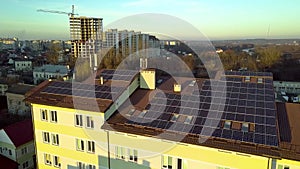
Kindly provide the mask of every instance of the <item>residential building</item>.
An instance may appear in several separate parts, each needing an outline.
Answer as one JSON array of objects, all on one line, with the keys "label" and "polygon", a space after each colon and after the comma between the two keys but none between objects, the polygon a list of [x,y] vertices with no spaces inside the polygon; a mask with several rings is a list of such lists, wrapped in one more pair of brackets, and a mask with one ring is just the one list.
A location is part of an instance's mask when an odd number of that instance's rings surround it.
[{"label": "residential building", "polygon": [[0,155],[0,163],[2,168],[7,169],[18,169],[18,163],[4,156]]},{"label": "residential building", "polygon": [[14,59],[14,63],[15,71],[32,71],[32,61],[27,59]]},{"label": "residential building", "polygon": [[[300,168],[300,161],[299,150],[295,147],[300,145],[298,138],[298,130],[292,128],[297,126],[288,126],[284,123],[278,123],[278,114],[274,98],[273,78],[271,73],[261,72],[221,72],[213,79],[199,79],[183,77],[159,76],[155,69],[144,69],[140,71],[128,70],[103,70],[98,73],[94,83],[73,83],[54,81],[45,81],[27,95],[26,101],[32,105],[38,168],[46,169],[55,167],[68,168],[112,168],[117,169],[130,168],[151,169],[149,168],[178,169],[198,168],[220,169],[231,168],[250,169],[254,168],[281,169]],[[292,146],[284,144],[282,137],[286,135],[286,130],[279,129],[289,127],[293,138]]]},{"label": "residential building", "polygon": [[51,78],[67,80],[69,79],[68,74],[69,76],[70,70],[68,65],[44,65],[40,67],[35,67],[33,71],[34,84],[37,84],[47,79],[51,79]]},{"label": "residential building", "polygon": [[30,105],[24,102],[26,92],[27,92],[35,87],[36,86],[25,84],[17,84],[15,85],[10,86],[6,92],[7,100],[8,113],[14,114],[22,116],[30,116],[31,114],[31,110]]},{"label": "residential building", "polygon": [[131,31],[123,30],[119,31],[116,29],[109,29],[103,33],[103,47],[109,49],[114,48],[117,52],[121,52],[124,56],[128,56],[131,57],[134,55],[139,57],[139,53],[141,50],[145,50],[149,48],[157,48],[156,53],[151,53],[145,52],[149,57],[157,55],[159,56],[160,47],[160,43],[158,39],[154,36],[147,34],[143,34],[145,33]]},{"label": "residential building", "polygon": [[282,81],[274,81],[274,88],[275,92],[282,92],[294,94],[300,95],[300,82],[296,82]]},{"label": "residential building", "polygon": [[[4,128],[0,130],[0,160],[3,159],[1,156],[4,156],[15,162],[19,164],[17,169],[33,169],[35,164],[34,163],[34,157],[35,153],[33,136],[33,132],[32,121],[30,120],[23,120],[25,121],[18,122],[5,127]],[[6,163],[0,163],[0,167],[2,168],[4,164],[8,164]],[[15,168],[16,165],[12,163],[11,166],[12,164]],[[10,161],[8,160],[6,159],[6,161]]]},{"label": "residential building", "polygon": [[16,38],[0,38],[0,49],[16,49],[18,41],[18,39]]},{"label": "residential building", "polygon": [[70,31],[72,43],[72,48],[71,52],[73,57],[75,57],[89,59],[90,63],[90,67],[94,69],[98,66],[97,58],[102,46],[102,41],[103,27],[102,18],[82,17],[84,16],[76,17],[72,16],[71,18],[70,16]]},{"label": "residential building", "polygon": [[8,84],[5,82],[0,82],[0,95],[5,95],[5,94],[8,89]]}]

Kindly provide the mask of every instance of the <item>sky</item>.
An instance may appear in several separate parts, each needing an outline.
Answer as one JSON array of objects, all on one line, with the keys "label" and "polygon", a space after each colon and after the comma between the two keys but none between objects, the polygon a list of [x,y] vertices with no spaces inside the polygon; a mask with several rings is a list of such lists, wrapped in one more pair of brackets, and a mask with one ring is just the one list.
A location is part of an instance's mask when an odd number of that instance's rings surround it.
[{"label": "sky", "polygon": [[[212,40],[239,39],[268,38],[300,38],[300,9],[300,0],[104,0],[6,0],[0,0],[0,37],[16,37],[23,40],[26,39],[30,40],[37,39],[60,39],[65,40],[70,38],[68,16],[60,14],[37,12],[37,9],[44,9],[71,12],[71,5],[75,4],[75,12],[82,16],[101,17],[105,28],[109,28],[111,24],[125,17],[146,13],[154,13],[170,15],[181,19],[192,25],[207,37]],[[190,33],[183,28],[177,29],[178,33]],[[132,25],[123,25],[124,28],[130,29]],[[175,25],[171,25],[165,29],[171,29]],[[134,30],[144,32],[142,27],[141,30]]]}]

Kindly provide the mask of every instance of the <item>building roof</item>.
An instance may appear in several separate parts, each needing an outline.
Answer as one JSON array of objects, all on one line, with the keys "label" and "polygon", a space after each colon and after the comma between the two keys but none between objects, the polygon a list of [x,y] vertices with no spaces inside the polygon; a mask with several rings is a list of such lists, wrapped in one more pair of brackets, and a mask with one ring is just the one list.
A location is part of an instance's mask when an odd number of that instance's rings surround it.
[{"label": "building roof", "polygon": [[17,84],[15,85],[14,85],[8,88],[9,89],[5,92],[10,93],[25,95],[25,93],[34,88],[35,87],[34,85],[22,84]]},{"label": "building roof", "polygon": [[32,121],[30,120],[23,120],[25,121],[18,122],[5,127],[3,129],[6,133],[12,142],[14,143],[15,147],[18,147],[29,142],[33,140],[33,130]]},{"label": "building roof", "polygon": [[42,72],[53,73],[68,74],[69,70],[69,67],[65,65],[44,65],[40,67],[35,67],[33,71],[36,72]]},{"label": "building roof", "polygon": [[[234,151],[274,157],[279,157],[277,132],[276,123],[276,112],[272,82],[272,75],[268,73],[230,72],[225,72],[225,74],[221,74],[218,80],[209,80],[197,79],[195,83],[192,83],[193,79],[183,78],[178,82],[181,84],[182,92],[178,93],[173,92],[172,88],[175,81],[171,78],[163,81],[165,82],[157,87],[160,92],[154,94],[141,89],[136,90],[131,96],[106,123],[102,128],[105,129],[141,135],[193,144],[225,149]],[[245,76],[251,76],[251,81],[245,82]],[[257,83],[257,77],[263,78],[263,83]],[[199,138],[203,138],[208,139],[203,143],[199,142]],[[246,131],[242,131],[242,125],[247,125]],[[226,122],[229,122],[229,128],[224,127]]]},{"label": "building roof", "polygon": [[[160,84],[157,84],[157,90],[137,89],[103,125],[102,129],[117,131],[151,137],[216,148],[276,158],[284,157],[290,159],[295,159],[300,160],[300,156],[295,155],[296,151],[289,151],[283,147],[284,140],[289,142],[289,136],[282,137],[281,133],[290,131],[282,129],[280,125],[288,121],[291,133],[290,144],[299,144],[299,135],[294,128],[298,128],[295,119],[299,119],[298,115],[288,113],[295,109],[295,107],[288,105],[286,110],[288,116],[277,115],[276,109],[283,110],[280,106],[276,108],[274,94],[272,74],[261,72],[225,72],[210,80],[186,78],[157,77],[156,80],[162,79]],[[73,98],[77,98],[76,105],[76,109],[105,112],[113,102],[111,98],[114,91],[118,97],[138,74],[132,73],[129,77],[128,72],[118,72],[116,78],[113,71],[107,70],[96,78],[96,82],[102,76],[105,82],[101,85],[52,81],[46,81],[26,94],[26,101],[33,103],[68,108],[75,108]],[[181,84],[181,92],[174,92],[173,87],[175,82]],[[199,138],[207,140],[204,142],[199,142]],[[117,90],[112,87],[122,87]],[[96,99],[96,105],[91,104]],[[276,118],[282,118],[280,121]]]},{"label": "building roof", "polygon": [[[99,83],[99,79],[93,77],[81,83],[76,82],[70,83],[71,82],[50,81],[46,81],[41,84],[31,91],[27,93],[26,100],[31,103],[41,104],[60,107],[80,109],[89,111],[104,112],[109,108],[113,101],[112,100],[118,97],[131,83],[136,76],[139,71],[109,71],[104,70],[105,74],[103,74],[104,78],[104,84],[100,85]],[[103,71],[100,71],[102,76]]]},{"label": "building roof", "polygon": [[4,156],[0,155],[0,159],[1,169],[18,169],[18,163]]},{"label": "building roof", "polygon": [[295,160],[300,160],[300,133],[299,131],[300,125],[299,121],[300,117],[300,104],[290,103],[277,103],[278,111],[278,123],[280,134],[280,139],[281,139],[280,143],[281,153],[282,157]]}]

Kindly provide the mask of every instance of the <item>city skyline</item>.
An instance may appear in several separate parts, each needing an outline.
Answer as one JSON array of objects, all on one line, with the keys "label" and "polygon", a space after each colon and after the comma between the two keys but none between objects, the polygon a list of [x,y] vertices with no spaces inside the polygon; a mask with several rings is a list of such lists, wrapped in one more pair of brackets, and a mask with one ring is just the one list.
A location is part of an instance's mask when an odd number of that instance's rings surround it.
[{"label": "city skyline", "polygon": [[[52,1],[18,0],[6,1],[8,0],[1,0],[2,4],[0,9],[3,13],[0,17],[0,37],[17,37],[22,40],[25,39],[58,39],[65,40],[70,39],[69,28],[69,20],[67,15],[63,15],[50,13],[37,12],[37,9],[43,9],[56,10],[70,12],[72,3],[75,5],[75,12],[82,16],[95,17],[99,17],[103,18],[104,28],[115,28],[106,26],[118,20],[128,16],[145,13],[160,13],[174,16],[186,21],[194,26],[211,40],[261,38],[300,38],[300,25],[297,21],[297,16],[300,16],[300,11],[296,9],[300,5],[299,1],[288,1],[279,0],[273,1],[269,0],[262,2],[257,0],[253,1],[242,1],[242,2],[230,0],[225,2],[220,0],[216,0],[212,2],[189,0],[183,2],[177,1],[139,0],[99,2],[91,1],[66,0],[62,2],[57,0]],[[129,25],[124,27],[130,31],[131,26]],[[134,30],[138,32],[144,30]],[[190,37],[194,35],[186,35]]]}]

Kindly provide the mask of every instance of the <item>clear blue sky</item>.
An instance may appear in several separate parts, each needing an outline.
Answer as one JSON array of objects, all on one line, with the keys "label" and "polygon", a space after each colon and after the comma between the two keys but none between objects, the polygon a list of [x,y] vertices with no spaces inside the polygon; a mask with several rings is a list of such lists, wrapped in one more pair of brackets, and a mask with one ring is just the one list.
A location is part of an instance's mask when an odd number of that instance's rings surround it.
[{"label": "clear blue sky", "polygon": [[16,0],[0,0],[0,37],[18,37],[21,39],[69,39],[69,24],[67,15],[37,12],[36,9],[47,9],[65,11],[71,11],[71,5],[75,4],[75,12],[84,16],[103,17],[104,26],[124,17],[141,13],[160,13],[172,15],[180,18],[190,23],[211,39],[233,39],[256,38],[266,38],[269,26],[270,24],[269,38],[300,38],[300,0],[105,0]]}]

